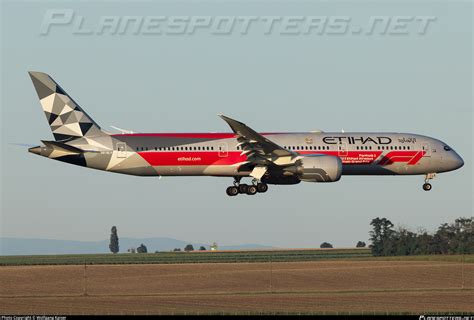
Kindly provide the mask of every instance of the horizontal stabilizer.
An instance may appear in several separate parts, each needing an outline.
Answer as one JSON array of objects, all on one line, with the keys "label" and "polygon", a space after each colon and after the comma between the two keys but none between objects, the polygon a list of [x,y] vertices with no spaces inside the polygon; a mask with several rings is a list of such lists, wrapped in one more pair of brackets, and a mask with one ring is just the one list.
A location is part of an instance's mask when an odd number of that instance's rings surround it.
[{"label": "horizontal stabilizer", "polygon": [[84,150],[64,143],[56,141],[48,141],[42,140],[42,142],[45,146],[50,148],[54,150],[61,151],[65,153],[74,154],[80,154],[86,152],[98,152],[94,150]]}]

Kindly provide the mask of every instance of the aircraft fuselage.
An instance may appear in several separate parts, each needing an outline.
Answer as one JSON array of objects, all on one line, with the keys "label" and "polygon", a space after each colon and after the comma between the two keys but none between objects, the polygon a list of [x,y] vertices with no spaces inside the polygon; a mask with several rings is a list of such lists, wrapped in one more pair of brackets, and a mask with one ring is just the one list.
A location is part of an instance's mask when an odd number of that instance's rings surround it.
[{"label": "aircraft fuselage", "polygon": [[[442,141],[422,135],[405,133],[348,133],[342,132],[258,133],[243,123],[225,116],[219,115],[232,129],[233,133],[140,133],[112,134],[105,131],[47,74],[39,72],[29,72],[55,140],[44,141],[42,146],[30,148],[30,152],[49,158],[94,169],[139,176],[210,176],[235,177],[234,185],[226,189],[227,195],[234,196],[239,193],[253,194],[267,191],[267,184],[294,184],[302,182],[336,182],[344,175],[426,175],[424,189],[431,190],[431,186],[428,182],[437,173],[455,170],[464,165],[463,160],[452,148]],[[240,184],[241,177],[253,177],[252,185]]]},{"label": "aircraft fuselage", "polygon": [[[119,134],[97,138],[97,145],[110,146],[74,156],[67,155],[61,160],[98,169],[127,174],[146,176],[249,176],[251,169],[239,170],[238,164],[248,160],[233,133],[158,133],[156,134]],[[262,135],[284,148],[304,156],[320,154],[340,157],[342,164],[342,175],[413,175],[445,172],[455,170],[463,165],[463,159],[446,144],[439,140],[421,135],[400,133],[334,133],[310,132],[308,133],[263,133]],[[78,139],[68,144],[83,149],[85,140]]]}]

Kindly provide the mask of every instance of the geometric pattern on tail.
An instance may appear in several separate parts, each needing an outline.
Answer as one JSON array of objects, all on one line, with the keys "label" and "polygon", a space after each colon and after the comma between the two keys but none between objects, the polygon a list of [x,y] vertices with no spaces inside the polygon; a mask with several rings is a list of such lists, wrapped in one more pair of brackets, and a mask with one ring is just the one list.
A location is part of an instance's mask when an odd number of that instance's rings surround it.
[{"label": "geometric pattern on tail", "polygon": [[31,78],[41,103],[42,107],[47,119],[56,141],[87,136],[95,136],[103,134],[99,127],[80,107],[49,75],[39,72],[29,72]]}]

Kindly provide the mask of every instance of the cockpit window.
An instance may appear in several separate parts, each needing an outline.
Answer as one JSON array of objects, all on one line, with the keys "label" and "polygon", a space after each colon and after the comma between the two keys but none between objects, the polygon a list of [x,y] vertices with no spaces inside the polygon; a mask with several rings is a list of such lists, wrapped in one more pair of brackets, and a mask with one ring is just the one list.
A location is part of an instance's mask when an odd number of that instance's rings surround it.
[{"label": "cockpit window", "polygon": [[448,146],[444,146],[444,150],[447,151],[451,151],[452,149]]}]

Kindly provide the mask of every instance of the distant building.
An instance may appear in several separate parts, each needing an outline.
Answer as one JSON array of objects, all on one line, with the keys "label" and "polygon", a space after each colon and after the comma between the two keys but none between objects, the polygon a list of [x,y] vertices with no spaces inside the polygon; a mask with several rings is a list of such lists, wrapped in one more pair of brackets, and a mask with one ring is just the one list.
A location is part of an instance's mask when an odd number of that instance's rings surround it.
[{"label": "distant building", "polygon": [[218,246],[216,242],[215,242],[210,246],[210,250],[212,251],[216,251],[218,250]]}]

